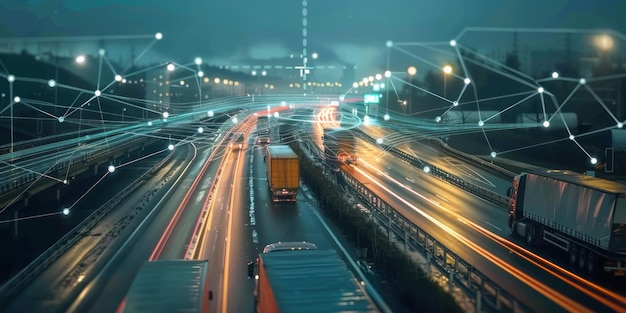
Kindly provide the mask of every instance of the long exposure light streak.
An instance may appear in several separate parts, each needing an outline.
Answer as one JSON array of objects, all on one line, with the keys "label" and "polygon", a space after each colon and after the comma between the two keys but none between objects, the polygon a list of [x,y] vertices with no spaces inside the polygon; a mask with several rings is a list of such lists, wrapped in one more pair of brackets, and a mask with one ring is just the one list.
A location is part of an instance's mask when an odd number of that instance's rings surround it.
[{"label": "long exposure light streak", "polygon": [[[518,245],[492,232],[459,214],[453,211],[448,209],[440,203],[429,198],[407,186],[389,175],[383,173],[375,167],[365,161],[361,161],[360,164],[365,165],[378,173],[396,185],[419,197],[444,211],[475,230],[529,262],[563,281],[613,310],[617,312],[626,311],[626,297],[618,294],[590,281],[579,276]],[[388,192],[398,199],[403,198],[389,190]],[[359,172],[373,181],[372,177],[359,170]],[[424,215],[424,212],[418,209],[418,213]],[[378,185],[380,183],[374,182]]]}]

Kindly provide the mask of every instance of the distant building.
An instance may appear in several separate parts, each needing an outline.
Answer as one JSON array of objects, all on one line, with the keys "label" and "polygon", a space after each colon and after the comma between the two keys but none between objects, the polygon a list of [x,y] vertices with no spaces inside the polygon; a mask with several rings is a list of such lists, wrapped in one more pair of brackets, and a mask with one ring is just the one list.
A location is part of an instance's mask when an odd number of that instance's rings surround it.
[{"label": "distant building", "polygon": [[170,93],[170,74],[164,67],[157,67],[146,72],[145,80],[146,82],[146,92],[145,96],[146,102],[146,109],[158,112],[164,112],[169,110],[171,96]]}]

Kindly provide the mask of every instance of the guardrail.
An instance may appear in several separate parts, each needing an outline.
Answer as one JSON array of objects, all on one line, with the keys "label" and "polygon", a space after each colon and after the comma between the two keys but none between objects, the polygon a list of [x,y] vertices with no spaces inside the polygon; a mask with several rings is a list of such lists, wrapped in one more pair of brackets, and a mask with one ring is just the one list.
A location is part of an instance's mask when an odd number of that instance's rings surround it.
[{"label": "guardrail", "polygon": [[[359,196],[360,200],[368,205],[376,222],[387,230],[387,239],[391,240],[392,233],[404,243],[405,252],[408,248],[426,255],[428,262],[428,266],[433,266],[443,275],[448,277],[448,283],[450,287],[455,286],[462,290],[469,298],[474,299],[475,308],[478,313],[486,310],[494,312],[528,312],[532,310],[471,265],[420,228],[405,217],[361,183],[342,170],[341,175],[350,188]],[[490,191],[468,183],[457,177],[435,167],[431,167],[431,173],[436,176],[475,194],[484,192],[481,196],[486,197],[490,200],[504,204],[508,203],[508,198],[495,194]],[[393,147],[380,145],[385,150],[409,164],[422,167],[426,165],[431,166],[424,162]],[[317,145],[309,140],[299,140],[319,159],[324,161],[324,155]],[[368,141],[374,140],[361,133],[360,137]]]},{"label": "guardrail", "polygon": [[145,177],[152,174],[157,170],[162,167],[165,162],[171,158],[172,154],[168,154],[165,158],[113,197],[106,203],[94,211],[85,219],[66,234],[54,244],[40,255],[26,267],[0,287],[0,308],[5,307],[12,298],[15,295],[46,269],[55,261],[66,252],[98,223],[119,203],[129,194],[138,188],[142,183]]},{"label": "guardrail", "polygon": [[[449,173],[441,169],[436,166],[396,148],[397,147],[377,143],[375,139],[360,131],[355,131],[356,136],[372,144],[377,146],[410,165],[422,169],[428,168],[429,172],[434,176],[439,178],[497,205],[506,210],[509,202],[510,198],[475,184],[468,182],[457,176]],[[504,169],[499,168],[494,165],[489,167],[490,170],[497,171],[503,175],[511,175],[511,181],[515,174]],[[460,157],[462,153],[453,149],[448,147],[448,151],[452,152]],[[463,158],[473,163],[474,160],[465,155]]]},{"label": "guardrail", "polygon": [[378,224],[383,226],[388,231],[388,241],[393,233],[405,246],[405,252],[407,248],[425,254],[429,262],[428,266],[432,265],[441,273],[449,279],[449,286],[457,286],[470,298],[474,300],[477,312],[482,312],[486,309],[495,312],[528,312],[532,310],[471,265],[419,227],[406,218],[391,206],[372,192],[366,186],[342,170],[341,174],[343,178],[356,193],[363,202],[367,203],[372,210],[372,215]]}]

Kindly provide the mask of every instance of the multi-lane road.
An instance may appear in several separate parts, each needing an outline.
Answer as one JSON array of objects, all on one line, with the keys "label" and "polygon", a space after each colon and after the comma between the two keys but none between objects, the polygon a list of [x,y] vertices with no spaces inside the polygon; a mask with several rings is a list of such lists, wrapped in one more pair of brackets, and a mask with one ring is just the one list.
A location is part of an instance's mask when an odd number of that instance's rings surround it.
[{"label": "multi-lane road", "polygon": [[[626,297],[605,287],[598,285],[589,279],[570,272],[560,256],[546,249],[528,249],[520,238],[513,237],[507,227],[507,210],[460,189],[456,188],[433,176],[385,154],[365,141],[358,141],[360,159],[358,168],[345,168],[361,182],[413,223],[425,231],[534,311],[543,312],[567,311],[578,312],[623,311],[626,306]],[[420,142],[408,140],[399,145],[406,151],[412,151],[416,157],[422,158],[452,174],[501,192],[507,189],[511,183],[481,168],[454,158],[440,150]],[[382,131],[373,127],[365,127],[372,137],[389,136],[388,130]]]},{"label": "multi-lane road", "polygon": [[[264,162],[265,148],[254,144],[253,119],[234,126],[249,136],[241,150],[228,145],[228,128],[214,142],[189,140],[187,144],[178,146],[170,160],[148,175],[96,226],[87,233],[69,250],[57,259],[4,308],[9,312],[39,311],[56,312],[114,312],[120,307],[136,272],[146,260],[167,259],[208,259],[210,267],[211,312],[252,311],[254,281],[247,278],[246,263],[255,259],[264,245],[279,241],[308,241],[316,243],[321,249],[337,249],[337,244],[317,212],[314,198],[303,190],[295,203],[272,203],[269,196]],[[406,218],[429,234],[533,311],[574,311],[578,312],[621,311],[626,305],[626,298],[581,276],[571,273],[556,254],[539,249],[530,251],[519,239],[511,236],[506,224],[507,214],[505,209],[449,184],[394,157],[379,147],[358,139],[359,166],[343,168]],[[471,163],[460,160],[422,141],[394,139],[393,131],[367,126],[361,130],[374,138],[384,138],[390,144],[445,171],[498,193],[505,193],[510,181]],[[321,122],[326,126],[334,125],[331,118]],[[314,131],[312,137],[319,145],[319,134]],[[304,126],[302,132],[311,132],[310,126]]]}]

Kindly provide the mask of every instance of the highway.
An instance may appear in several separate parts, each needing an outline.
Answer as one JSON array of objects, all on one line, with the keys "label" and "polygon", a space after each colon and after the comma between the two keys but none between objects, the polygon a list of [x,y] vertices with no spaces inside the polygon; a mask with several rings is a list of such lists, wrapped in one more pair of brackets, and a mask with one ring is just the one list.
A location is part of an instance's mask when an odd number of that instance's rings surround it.
[{"label": "highway", "polygon": [[[395,158],[386,151],[363,140],[358,140],[359,167],[341,167],[391,206],[400,214],[425,231],[457,255],[504,288],[533,311],[550,311],[561,310],[581,312],[618,311],[626,304],[626,297],[570,272],[560,256],[550,251],[539,250],[539,255],[526,249],[522,239],[511,236],[507,223],[508,213],[504,207],[495,205],[461,189],[450,185],[423,171]],[[405,129],[402,142],[397,143],[401,150],[444,169],[448,173],[479,184],[488,183],[495,192],[505,192],[510,185],[510,181],[483,168],[451,156],[436,147],[411,138]],[[374,138],[383,138],[382,143],[390,145],[388,138],[395,135],[393,128],[384,130],[370,125],[360,128]],[[326,110],[321,113],[324,127],[337,127],[330,122],[339,114],[332,110]],[[419,134],[412,134],[415,138],[420,139]],[[312,140],[318,140],[315,134]]]},{"label": "highway", "polygon": [[[359,166],[348,171],[406,217],[500,285],[534,310],[539,312],[563,310],[581,312],[620,311],[626,304],[626,297],[598,286],[584,278],[570,273],[562,260],[555,260],[555,255],[548,253],[540,256],[526,250],[522,240],[511,235],[507,225],[507,213],[504,209],[457,188],[453,187],[426,173],[388,155],[381,156],[380,151],[361,140],[358,145],[361,158]],[[433,158],[432,149],[418,149],[421,158]],[[461,176],[465,171],[463,165],[459,171],[454,167],[447,168],[452,174]]]},{"label": "highway", "polygon": [[[337,243],[326,230],[327,225],[316,212],[316,202],[303,184],[296,203],[274,203],[270,201],[264,164],[265,148],[254,144],[254,118],[237,124],[233,128],[246,134],[246,144],[240,149],[228,144],[228,125],[215,143],[200,136],[177,146],[170,159],[164,160],[158,171],[143,177],[128,195],[99,223],[53,263],[6,307],[7,312],[41,311],[54,312],[114,312],[120,307],[136,272],[146,260],[167,259],[208,259],[212,296],[210,312],[239,312],[252,310],[254,281],[246,276],[246,264],[254,259],[266,244],[281,241],[307,241],[316,243],[321,249],[338,249]],[[355,167],[341,166],[343,170],[360,182],[407,219],[430,235],[533,311],[543,312],[572,311],[581,312],[620,311],[626,304],[625,297],[570,272],[558,256],[548,251],[526,250],[523,240],[511,236],[507,224],[507,213],[505,209],[437,178],[421,169],[412,166],[365,140],[357,139],[359,165]],[[499,193],[505,192],[510,184],[508,180],[482,167],[460,159],[423,140],[395,142],[398,148],[446,171]],[[373,137],[383,137],[393,145],[393,130],[365,126],[362,130]],[[321,144],[320,128],[298,124],[299,134],[310,133],[312,141]],[[327,117],[320,124],[326,127],[336,126],[333,111],[321,110]],[[288,119],[307,117],[299,112]]]}]

